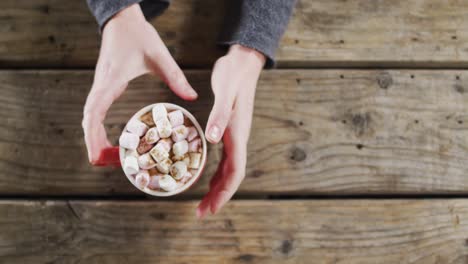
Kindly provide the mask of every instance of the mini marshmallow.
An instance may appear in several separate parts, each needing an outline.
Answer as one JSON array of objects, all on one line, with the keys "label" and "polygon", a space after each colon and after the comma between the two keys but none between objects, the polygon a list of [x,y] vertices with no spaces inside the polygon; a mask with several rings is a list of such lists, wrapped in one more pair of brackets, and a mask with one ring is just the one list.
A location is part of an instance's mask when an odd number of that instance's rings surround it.
[{"label": "mini marshmallow", "polygon": [[123,132],[119,139],[119,145],[124,148],[132,150],[136,150],[139,144],[140,139],[139,139],[138,135],[132,133],[124,132]]},{"label": "mini marshmallow", "polygon": [[156,167],[160,172],[165,174],[169,173],[171,165],[172,165],[172,160],[168,159],[166,159],[162,161],[157,163],[156,166]]},{"label": "mini marshmallow", "polygon": [[198,136],[198,132],[196,128],[192,126],[188,127],[188,131],[187,140],[190,142],[191,141]]},{"label": "mini marshmallow", "polygon": [[187,166],[189,166],[190,162],[190,157],[188,153],[186,154],[185,155],[182,161],[185,163],[186,163]]},{"label": "mini marshmallow", "polygon": [[201,153],[189,153],[190,159],[190,163],[188,167],[192,169],[198,169],[200,165],[201,155]]},{"label": "mini marshmallow", "polygon": [[193,174],[189,171],[187,171],[181,181],[181,182],[185,184],[187,182],[191,179],[192,175]]},{"label": "mini marshmallow", "polygon": [[180,161],[178,161],[172,165],[170,169],[170,173],[174,179],[179,180],[183,178],[187,172],[187,166],[184,162]]},{"label": "mini marshmallow", "polygon": [[150,111],[144,114],[140,117],[140,121],[141,121],[147,125],[148,127],[152,127],[156,125],[155,124],[152,117],[152,112]]},{"label": "mini marshmallow", "polygon": [[135,156],[126,156],[124,160],[124,164],[123,169],[125,174],[128,175],[134,175],[138,173],[139,169],[139,167],[137,159]]},{"label": "mini marshmallow", "polygon": [[165,117],[156,121],[156,125],[158,132],[160,138],[167,138],[171,136],[172,132],[172,127],[169,121],[169,120]]},{"label": "mini marshmallow", "polygon": [[177,182],[169,175],[166,175],[159,177],[159,184],[160,188],[166,191],[171,191],[175,190],[177,186]]},{"label": "mini marshmallow", "polygon": [[169,154],[163,146],[159,144],[155,144],[157,145],[151,149],[149,153],[153,158],[158,163],[164,160],[169,158]]},{"label": "mini marshmallow", "polygon": [[185,140],[183,140],[176,143],[174,143],[172,150],[175,156],[182,156],[186,153],[188,152],[188,142]]},{"label": "mini marshmallow", "polygon": [[192,141],[188,143],[188,151],[191,152],[202,152],[200,151],[201,149],[201,139],[199,138],[197,138]]},{"label": "mini marshmallow", "polygon": [[125,153],[125,157],[130,156],[136,157],[136,159],[139,155],[137,151],[135,150],[131,150],[127,149]]},{"label": "mini marshmallow", "polygon": [[126,128],[129,132],[137,135],[140,137],[144,135],[148,129],[148,126],[139,120],[137,119],[131,119],[127,124]]},{"label": "mini marshmallow", "polygon": [[155,167],[156,166],[156,162],[153,159],[150,154],[146,153],[147,154],[144,154],[139,157],[138,158],[138,163],[139,167],[146,170],[146,169],[150,169]]},{"label": "mini marshmallow", "polygon": [[155,123],[159,120],[167,117],[167,111],[164,105],[162,104],[156,104],[152,109],[152,116]]},{"label": "mini marshmallow", "polygon": [[150,144],[147,142],[145,137],[144,137],[140,139],[140,142],[137,148],[137,151],[139,155],[146,153],[153,148],[154,144]]},{"label": "mini marshmallow", "polygon": [[173,143],[172,139],[168,138],[164,138],[166,139],[162,139],[157,143],[160,145],[168,152],[170,151],[173,145]]},{"label": "mini marshmallow", "polygon": [[135,179],[135,183],[138,188],[143,189],[147,187],[150,181],[150,178],[148,172],[144,170],[142,170],[136,175]]},{"label": "mini marshmallow", "polygon": [[181,110],[177,110],[169,113],[168,116],[170,122],[173,128],[177,127],[181,125],[183,125],[184,121],[184,116]]},{"label": "mini marshmallow", "polygon": [[156,190],[160,188],[159,181],[160,177],[164,176],[162,175],[164,174],[158,174],[160,175],[151,176],[150,179],[148,186],[151,189]]},{"label": "mini marshmallow", "polygon": [[181,125],[174,128],[173,127],[172,134],[172,139],[174,142],[178,142],[184,140],[188,136],[188,132],[189,132],[187,127],[183,125]]},{"label": "mini marshmallow", "polygon": [[157,128],[155,127],[151,127],[146,133],[144,139],[145,137],[146,142],[151,143],[149,144],[153,144],[155,143],[160,139]]}]

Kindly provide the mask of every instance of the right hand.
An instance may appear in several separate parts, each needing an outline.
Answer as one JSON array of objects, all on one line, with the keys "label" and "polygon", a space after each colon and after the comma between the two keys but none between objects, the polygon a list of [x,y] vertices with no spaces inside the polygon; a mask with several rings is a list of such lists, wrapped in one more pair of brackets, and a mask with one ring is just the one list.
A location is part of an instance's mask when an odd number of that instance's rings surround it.
[{"label": "right hand", "polygon": [[103,122],[107,112],[111,105],[123,92],[127,87],[129,81],[141,75],[149,73],[160,76],[173,92],[184,100],[193,100],[197,99],[197,94],[189,84],[182,71],[174,60],[153,26],[146,21],[139,5],[134,4],[116,14],[105,26],[103,30],[100,53],[95,72],[93,84],[85,104],[84,109],[82,125],[90,163],[94,165],[107,165],[101,163],[100,159],[103,152],[112,146],[107,137]]}]

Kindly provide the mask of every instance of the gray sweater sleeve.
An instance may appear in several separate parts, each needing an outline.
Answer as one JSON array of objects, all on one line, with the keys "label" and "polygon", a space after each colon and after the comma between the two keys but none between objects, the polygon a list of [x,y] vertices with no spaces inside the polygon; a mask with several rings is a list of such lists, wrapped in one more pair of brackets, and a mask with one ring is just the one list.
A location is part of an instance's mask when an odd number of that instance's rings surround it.
[{"label": "gray sweater sleeve", "polygon": [[223,46],[238,44],[254,49],[264,54],[267,59],[265,68],[270,68],[274,66],[274,56],[280,40],[286,28],[296,1],[294,0],[235,0],[229,2],[224,26],[219,39],[219,44]]},{"label": "gray sweater sleeve", "polygon": [[[227,13],[223,29],[221,32],[218,44],[222,46],[226,46],[234,44],[239,44],[257,50],[267,57],[266,68],[270,68],[274,66],[274,55],[279,43],[281,37],[285,30],[295,4],[296,0],[230,0],[228,3]],[[149,19],[162,13],[169,5],[170,0],[86,0],[91,11],[94,15],[101,29],[110,18],[119,11],[132,4],[139,3],[146,18]]]},{"label": "gray sweater sleeve", "polygon": [[100,29],[102,29],[106,22],[114,15],[128,6],[133,5],[131,4],[139,3],[144,14],[146,19],[150,19],[160,14],[166,10],[169,5],[170,0],[87,0],[88,5],[91,11],[95,17],[99,25]]}]

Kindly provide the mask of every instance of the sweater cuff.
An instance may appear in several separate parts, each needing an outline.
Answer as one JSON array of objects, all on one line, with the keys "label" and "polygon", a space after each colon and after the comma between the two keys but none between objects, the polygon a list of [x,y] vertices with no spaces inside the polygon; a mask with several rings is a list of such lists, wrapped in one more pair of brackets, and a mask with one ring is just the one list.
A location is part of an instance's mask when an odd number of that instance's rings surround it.
[{"label": "sweater cuff", "polygon": [[93,14],[96,19],[100,29],[101,30],[109,19],[113,17],[117,13],[127,7],[133,4],[140,3],[141,8],[146,19],[149,20],[165,11],[169,5],[169,0],[117,0],[119,1],[111,0],[87,0],[89,8]]},{"label": "sweater cuff", "polygon": [[223,30],[219,38],[218,44],[224,47],[234,44],[239,44],[246,47],[254,49],[265,55],[266,59],[265,68],[272,68],[275,64],[275,52],[278,46],[280,40],[285,30],[292,12],[295,2],[294,0],[239,0],[237,1],[230,1],[228,8]]}]

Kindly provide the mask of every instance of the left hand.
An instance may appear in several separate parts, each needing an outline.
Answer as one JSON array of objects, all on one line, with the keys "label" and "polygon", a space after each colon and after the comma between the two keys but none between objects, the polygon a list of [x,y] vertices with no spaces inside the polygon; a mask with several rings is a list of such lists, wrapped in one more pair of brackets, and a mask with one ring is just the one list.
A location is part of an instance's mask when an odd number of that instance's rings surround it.
[{"label": "left hand", "polygon": [[209,211],[214,214],[231,199],[245,176],[245,172],[247,156],[247,143],[249,138],[254,102],[255,92],[260,73],[265,63],[265,56],[257,51],[237,44],[232,46],[227,54],[216,61],[211,78],[211,84],[215,99],[214,105],[209,117],[205,134],[208,141],[214,144],[218,143],[222,137],[224,145],[223,157],[210,183],[210,189],[199,205],[196,212],[198,218],[203,218]]}]

